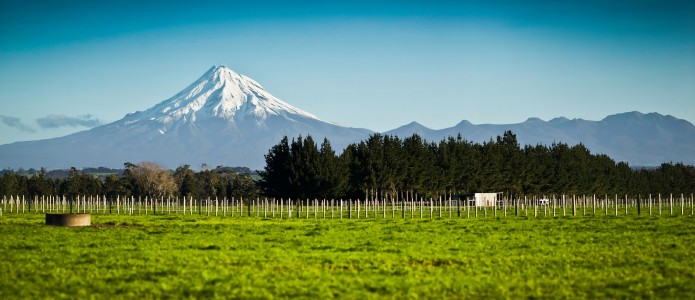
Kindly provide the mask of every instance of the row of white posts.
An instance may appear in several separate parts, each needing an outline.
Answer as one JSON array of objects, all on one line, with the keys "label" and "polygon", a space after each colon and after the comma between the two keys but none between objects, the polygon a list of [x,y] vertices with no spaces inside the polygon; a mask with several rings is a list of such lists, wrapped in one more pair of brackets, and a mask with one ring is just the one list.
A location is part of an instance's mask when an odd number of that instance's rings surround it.
[{"label": "row of white posts", "polygon": [[587,215],[587,208],[592,215],[629,214],[629,208],[637,208],[637,214],[662,215],[664,208],[668,208],[668,215],[674,215],[674,208],[680,208],[680,215],[685,215],[687,207],[691,216],[694,212],[693,195],[687,198],[682,194],[674,199],[673,194],[663,198],[659,196],[633,199],[616,195],[611,199],[606,195],[602,198],[582,196],[565,196],[548,198],[539,196],[500,200],[492,206],[479,207],[471,206],[472,202],[461,203],[450,198],[426,199],[414,197],[408,197],[404,200],[386,198],[361,200],[323,200],[261,199],[214,199],[166,198],[162,197],[158,199],[127,197],[112,199],[102,196],[83,196],[69,199],[64,196],[46,196],[36,197],[3,196],[0,217],[4,213],[65,213],[128,214],[164,214],[203,215],[275,218],[311,218],[358,218],[396,218],[397,214],[402,218],[446,217],[451,218],[453,213],[460,218],[464,212],[467,218],[481,214],[486,218],[490,209],[496,218],[500,209],[505,217],[511,209],[513,214],[529,216],[530,209],[537,218],[542,211],[542,216],[568,216],[567,209],[572,216],[577,216],[577,209],[581,209],[583,215]]}]

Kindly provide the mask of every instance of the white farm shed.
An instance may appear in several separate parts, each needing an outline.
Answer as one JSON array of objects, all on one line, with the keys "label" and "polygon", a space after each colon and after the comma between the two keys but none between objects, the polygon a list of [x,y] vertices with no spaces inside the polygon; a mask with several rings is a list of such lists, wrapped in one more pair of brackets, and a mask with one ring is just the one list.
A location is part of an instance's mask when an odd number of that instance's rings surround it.
[{"label": "white farm shed", "polygon": [[476,193],[474,194],[475,206],[480,207],[492,207],[497,206],[497,203],[499,199],[497,195],[501,195],[501,193]]}]

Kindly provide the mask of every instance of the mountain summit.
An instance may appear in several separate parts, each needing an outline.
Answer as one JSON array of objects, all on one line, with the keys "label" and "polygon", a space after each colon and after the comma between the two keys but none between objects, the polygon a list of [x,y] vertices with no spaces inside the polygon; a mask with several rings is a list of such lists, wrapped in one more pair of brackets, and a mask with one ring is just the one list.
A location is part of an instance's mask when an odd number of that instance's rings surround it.
[{"label": "mountain summit", "polygon": [[194,122],[199,119],[220,118],[232,123],[242,122],[249,118],[257,121],[259,125],[270,116],[279,116],[291,119],[298,117],[319,120],[316,116],[295,107],[273,96],[254,80],[246,76],[238,74],[223,65],[213,67],[192,84],[172,97],[136,116],[130,117],[155,119],[165,125],[169,125],[179,122]]},{"label": "mountain summit", "polygon": [[368,137],[372,132],[366,129],[342,127],[322,121],[314,115],[293,106],[273,96],[258,83],[249,77],[238,74],[225,66],[214,66],[193,83],[173,96],[146,110],[129,114],[117,121],[63,137],[45,140],[14,143],[0,146],[1,167],[22,168],[35,167],[58,168],[95,166],[120,167],[125,162],[155,161],[173,169],[182,164],[189,164],[196,167],[202,164],[244,166],[260,170],[264,165],[264,154],[284,136],[293,137],[311,135],[319,143],[324,137],[329,139],[335,149],[341,149],[351,143]]}]

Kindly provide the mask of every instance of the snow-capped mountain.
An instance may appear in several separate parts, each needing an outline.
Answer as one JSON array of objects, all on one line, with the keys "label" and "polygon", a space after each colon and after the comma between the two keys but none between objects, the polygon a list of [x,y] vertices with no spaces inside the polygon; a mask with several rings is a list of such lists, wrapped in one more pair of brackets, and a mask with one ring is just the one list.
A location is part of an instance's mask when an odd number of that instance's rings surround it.
[{"label": "snow-capped mountain", "polygon": [[311,135],[318,144],[327,136],[335,150],[342,149],[348,144],[368,137],[372,132],[366,129],[341,127],[324,121],[273,96],[259,84],[247,76],[241,75],[224,66],[214,66],[192,84],[172,97],[144,111],[132,113],[115,122],[59,138],[36,141],[14,143],[0,146],[1,167],[22,168],[35,167],[58,168],[95,166],[118,167],[127,162],[153,161],[173,168],[185,163],[197,168],[203,163],[213,166],[221,165],[244,166],[260,170],[265,165],[264,154],[284,136],[292,137]]},{"label": "snow-capped mountain", "polygon": [[[152,161],[173,168],[185,163],[197,168],[204,163],[210,165],[246,166],[254,169],[262,169],[265,164],[263,155],[284,136],[293,137],[311,135],[318,144],[326,136],[337,153],[350,143],[365,139],[373,132],[366,129],[341,127],[324,121],[273,96],[259,84],[250,78],[239,74],[224,66],[215,66],[189,86],[170,98],[144,111],[129,114],[115,122],[59,138],[0,145],[0,168],[35,168],[44,167],[50,169],[74,167],[120,167],[126,162]],[[544,121],[534,117],[517,124],[498,125],[488,124],[475,125],[465,120],[450,128],[435,130],[414,122],[384,133],[405,138],[415,133],[432,142],[461,134],[463,138],[476,142],[485,142],[510,129],[516,134],[521,145],[550,144],[560,141],[571,145],[582,143],[594,153],[606,154],[618,161],[625,161],[634,166],[654,166],[666,162],[682,162],[695,165],[695,126],[687,121],[654,113],[631,112],[608,116],[600,121],[560,118]]]},{"label": "snow-capped mountain", "polygon": [[138,114],[129,115],[123,122],[134,122],[145,119],[158,121],[165,127],[179,123],[194,123],[198,119],[204,119],[219,118],[233,124],[251,119],[261,128],[268,117],[277,116],[291,120],[299,118],[307,118],[319,120],[316,116],[294,107],[270,94],[259,84],[247,76],[240,75],[225,66],[214,66],[195,82],[174,96],[143,112]]}]

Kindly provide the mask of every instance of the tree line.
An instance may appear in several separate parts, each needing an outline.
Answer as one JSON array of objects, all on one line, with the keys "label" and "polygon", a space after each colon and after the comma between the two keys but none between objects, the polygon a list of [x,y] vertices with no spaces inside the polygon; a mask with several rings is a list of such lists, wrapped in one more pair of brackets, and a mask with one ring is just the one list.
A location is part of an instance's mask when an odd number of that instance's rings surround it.
[{"label": "tree line", "polygon": [[502,135],[483,143],[473,143],[458,136],[435,142],[429,142],[416,135],[402,139],[394,136],[375,134],[363,141],[350,144],[338,155],[326,138],[319,145],[309,136],[289,139],[285,137],[265,155],[266,164],[258,182],[252,178],[248,169],[219,167],[214,169],[204,167],[199,171],[193,171],[188,164],[169,171],[154,163],[144,162],[138,164],[124,163],[124,172],[101,177],[71,168],[66,176],[50,177],[44,168],[29,176],[5,169],[0,177],[0,196],[25,195],[31,196],[62,195],[70,197],[81,195],[92,195],[150,197],[239,198],[254,198],[258,196],[299,199],[316,198],[364,198],[366,194],[408,192],[428,197],[446,193],[467,194],[478,192],[502,192],[508,195],[611,194],[637,195],[695,193],[695,167],[678,163],[665,163],[653,169],[633,169],[627,163],[615,161],[603,154],[593,154],[582,144],[572,146],[562,143],[520,146],[514,134],[509,130]]},{"label": "tree line", "polygon": [[520,146],[514,133],[507,131],[502,135],[483,143],[475,143],[465,140],[460,135],[437,142],[429,142],[416,135],[403,139],[394,136],[375,134],[363,141],[348,145],[338,156],[326,138],[319,146],[311,136],[294,138],[290,141],[286,136],[265,155],[266,165],[260,176],[259,185],[266,195],[274,197],[311,198],[357,198],[376,193],[393,193],[407,191],[429,197],[446,193],[467,194],[478,192],[502,192],[508,195],[597,194],[628,194],[633,196],[663,193],[695,193],[695,167],[678,163],[665,163],[655,169],[633,169],[625,162],[616,162],[606,155],[592,153],[582,144],[572,146],[562,143]]},{"label": "tree line", "polygon": [[218,197],[219,199],[237,197],[252,198],[261,194],[255,182],[248,173],[238,173],[237,169],[222,167],[197,171],[192,170],[189,165],[183,165],[174,170],[168,170],[152,162],[143,162],[138,164],[124,163],[125,169],[122,175],[112,174],[105,177],[96,176],[74,168],[70,169],[65,177],[53,177],[47,176],[48,172],[43,168],[30,177],[11,170],[5,170],[0,178],[0,195],[7,196],[25,195],[30,197],[46,195],[57,195],[71,197],[86,195],[104,195],[112,198],[119,197],[185,197],[192,197],[197,199]]}]

